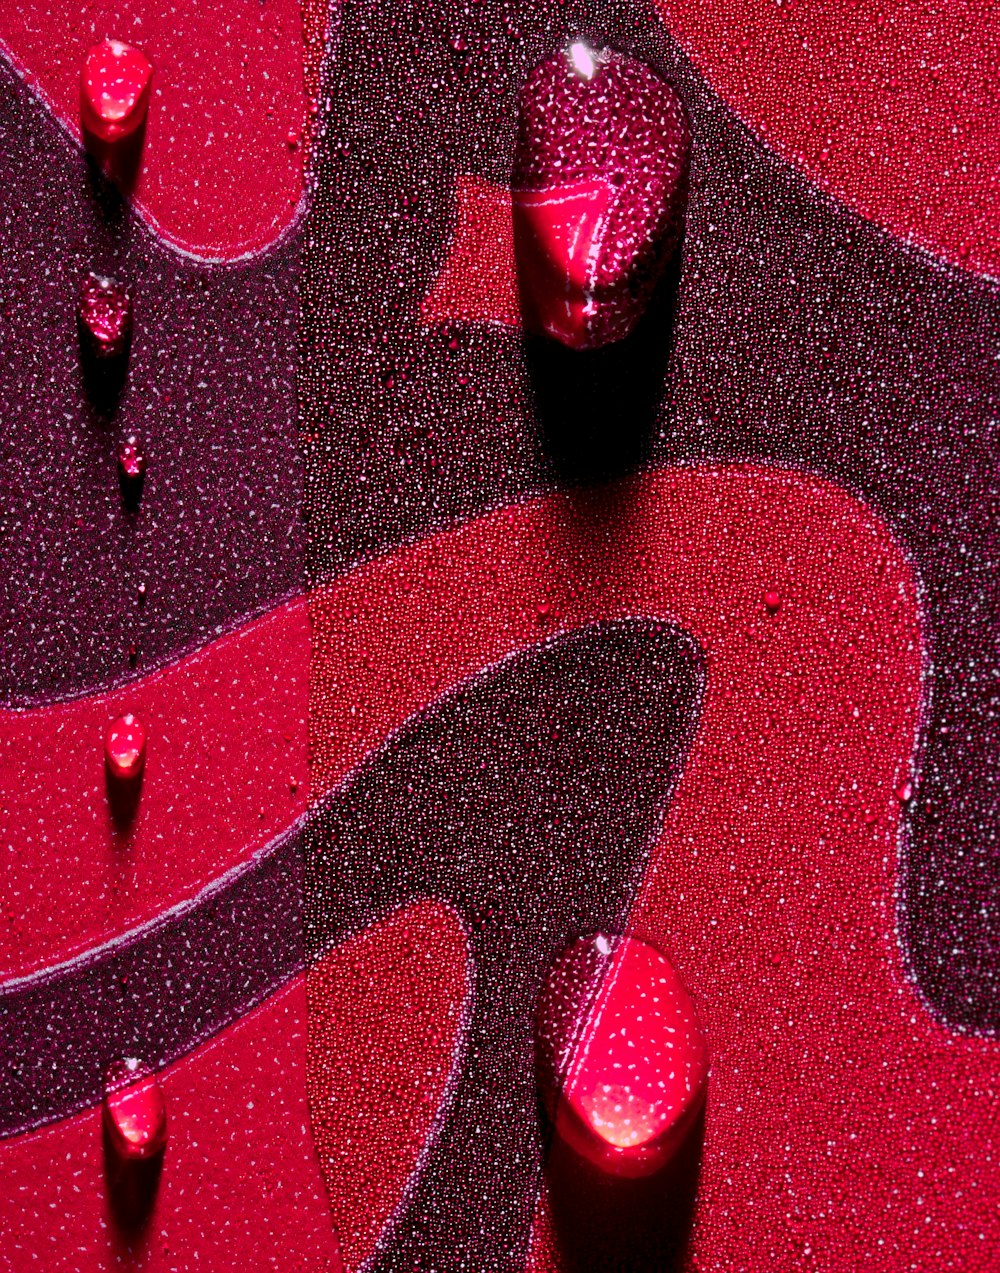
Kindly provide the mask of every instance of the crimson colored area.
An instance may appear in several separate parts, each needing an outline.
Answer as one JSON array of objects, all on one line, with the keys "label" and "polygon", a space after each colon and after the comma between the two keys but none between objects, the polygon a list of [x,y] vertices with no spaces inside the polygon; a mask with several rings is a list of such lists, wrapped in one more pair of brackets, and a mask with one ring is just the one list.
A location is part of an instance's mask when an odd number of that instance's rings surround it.
[{"label": "crimson colored area", "polygon": [[371,1257],[404,1194],[447,1095],[471,978],[464,929],[452,910],[428,900],[400,910],[334,949],[307,973],[309,1013],[308,1082],[314,1139],[346,1270],[358,1270]]},{"label": "crimson colored area", "polygon": [[[885,526],[846,493],[823,481],[780,470],[703,467],[638,478],[607,493],[566,494],[507,510],[369,564],[314,598],[316,669],[312,719],[320,786],[325,786],[417,709],[465,677],[548,631],[568,630],[600,617],[655,615],[681,624],[705,649],[708,677],[700,727],[633,916],[631,930],[665,950],[696,999],[713,1058],[703,1164],[690,1249],[690,1267],[800,1269],[807,1250],[827,1269],[924,1267],[985,1270],[996,1262],[990,1238],[997,1181],[989,1145],[991,1099],[998,1063],[995,1042],[953,1034],[930,1017],[905,972],[896,933],[901,784],[909,773],[920,698],[920,640],[916,592],[910,568]],[[538,1254],[566,1249],[557,1197],[549,1206],[556,1235],[536,1237],[536,1269],[558,1269]]]},{"label": "crimson colored area", "polygon": [[1000,113],[996,108],[996,80],[1000,57],[1000,27],[992,0],[876,0],[872,3],[736,0],[656,0],[663,21],[716,92],[765,143],[808,175],[820,188],[900,238],[914,242],[950,262],[992,277],[1000,273],[1000,205],[996,156],[1000,148]]},{"label": "crimson colored area", "polygon": [[[187,899],[286,829],[306,808],[308,787],[306,714],[310,633],[304,601],[288,604],[132,686],[27,712],[0,711],[0,791],[5,837],[12,849],[0,859],[4,920],[0,928],[0,973],[6,977],[28,974],[64,960],[115,937]],[[127,785],[106,775],[104,733],[110,721],[130,711],[140,717],[147,734],[145,767],[140,782]]]},{"label": "crimson colored area", "polygon": [[421,318],[428,324],[452,321],[469,322],[490,322],[509,327],[520,327],[521,321],[514,250],[512,201],[509,189],[472,174],[459,174],[456,179],[454,198],[454,232],[441,268],[421,307]]},{"label": "crimson colored area", "polygon": [[212,0],[164,6],[142,0],[101,0],[81,5],[80,0],[33,1],[0,7],[0,41],[17,67],[73,135],[80,137],[80,69],[89,48],[107,38],[118,38],[140,48],[155,66],[151,99],[139,164],[128,178],[136,206],[158,234],[177,247],[201,257],[230,259],[258,250],[273,242],[294,219],[302,197],[306,115],[302,19],[298,0],[268,0],[267,4]]},{"label": "crimson colored area", "polygon": [[[321,791],[416,710],[507,653],[598,619],[645,615],[681,624],[704,648],[708,674],[699,732],[670,808],[629,928],[664,949],[694,995],[714,1059],[691,1253],[692,1267],[799,1269],[808,1249],[826,1269],[922,1267],[986,1270],[996,1255],[987,1242],[997,1182],[989,1149],[991,1097],[998,1062],[995,1042],[953,1034],[931,1019],[905,974],[894,927],[901,784],[908,776],[920,693],[920,636],[913,573],[882,523],[836,486],[786,471],[702,466],[635,479],[603,492],[561,494],[499,512],[366,564],[313,598],[317,658],[314,707]],[[232,1088],[252,1113],[263,1096],[298,1070],[296,1031],[286,1016],[233,1084],[222,1041],[166,1072],[165,1085],[201,1057],[221,1067],[171,1101],[171,1153],[186,1121],[199,1124],[198,1155],[171,1159],[170,1189],[199,1180],[183,1197],[197,1223],[231,1220],[236,1204],[225,1188],[226,1154],[248,1152],[269,1193],[259,1217],[240,1210],[242,1230],[276,1233],[300,1167],[276,1173],[269,1145],[288,1163],[306,1142],[305,1122],[253,1124],[235,1151],[212,1140]],[[57,1160],[94,1163],[93,1113],[7,1143],[0,1152],[28,1193],[13,1193],[12,1206],[37,1197],[95,1224],[102,1196],[96,1188],[71,1202]],[[559,1194],[550,1197],[533,1248],[534,1269],[556,1270],[572,1243]],[[377,1231],[386,1197],[362,1191],[355,1231]],[[456,995],[438,1000],[437,1030],[448,1032]],[[359,983],[374,974],[356,964]]]}]

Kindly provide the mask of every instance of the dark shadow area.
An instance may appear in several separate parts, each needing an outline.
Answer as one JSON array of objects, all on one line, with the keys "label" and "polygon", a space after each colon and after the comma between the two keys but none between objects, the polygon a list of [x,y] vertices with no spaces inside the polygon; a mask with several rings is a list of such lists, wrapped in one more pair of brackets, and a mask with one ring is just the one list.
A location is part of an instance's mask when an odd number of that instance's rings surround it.
[{"label": "dark shadow area", "polygon": [[551,1211],[565,1273],[670,1273],[682,1266],[689,1237],[702,1156],[705,1119],[704,1107],[670,1161],[654,1175],[636,1179],[610,1176],[587,1162],[553,1134],[545,1171]]},{"label": "dark shadow area", "polygon": [[110,1214],[116,1230],[115,1238],[133,1255],[138,1254],[137,1249],[147,1237],[162,1172],[164,1156],[162,1152],[146,1159],[128,1159],[119,1154],[107,1129],[102,1121],[105,1184]]},{"label": "dark shadow area", "polygon": [[116,832],[121,836],[126,834],[130,831],[136,816],[141,795],[143,770],[133,778],[123,778],[113,773],[109,765],[105,764],[105,783],[109,809]]},{"label": "dark shadow area", "polygon": [[90,336],[82,322],[78,321],[81,371],[87,396],[94,409],[105,419],[110,420],[116,415],[127,374],[131,341],[131,333],[124,352],[117,356],[108,358],[99,357],[94,353]]},{"label": "dark shadow area", "polygon": [[[90,162],[92,187],[95,195],[103,205],[107,203],[112,211],[118,214],[117,206],[124,203],[122,196],[129,196],[134,189],[141,166],[146,133],[146,117],[131,136],[113,143],[103,141],[84,126],[83,131],[83,141]],[[106,188],[113,183],[111,192]]]},{"label": "dark shadow area", "polygon": [[[130,513],[137,510],[142,498],[145,480],[145,474],[131,476],[124,473],[119,465],[118,475],[119,487],[123,504]],[[140,596],[140,605],[143,605],[144,598]]]},{"label": "dark shadow area", "polygon": [[[624,476],[651,462],[657,416],[671,353],[674,314],[683,257],[683,231],[680,242],[658,281],[645,315],[628,338],[596,350],[576,351],[544,336],[525,336],[525,352],[544,457],[561,480],[575,483],[604,481]],[[515,237],[515,254],[520,258]]]}]

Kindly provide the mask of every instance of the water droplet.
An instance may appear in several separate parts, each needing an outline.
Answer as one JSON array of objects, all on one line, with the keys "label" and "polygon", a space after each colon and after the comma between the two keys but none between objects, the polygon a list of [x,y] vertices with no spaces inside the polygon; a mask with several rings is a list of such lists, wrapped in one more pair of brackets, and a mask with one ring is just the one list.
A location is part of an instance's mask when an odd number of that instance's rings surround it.
[{"label": "water droplet", "polygon": [[660,274],[678,242],[684,215],[690,136],[685,110],[673,88],[638,61],[607,49],[594,51],[577,41],[536,68],[522,93],[518,145],[512,184],[515,252],[524,326],[574,349],[594,349],[626,338],[642,316]]},{"label": "water droplet", "polygon": [[108,725],[105,737],[105,757],[108,768],[114,777],[125,781],[136,779],[142,772],[145,760],[147,735],[145,727],[139,719],[130,712],[115,719]]},{"label": "water droplet", "polygon": [[118,452],[118,465],[121,476],[126,479],[141,479],[145,473],[146,467],[146,460],[143,448],[135,435],[130,435],[120,446]]},{"label": "water droplet", "polygon": [[88,350],[95,357],[102,360],[118,359],[126,353],[131,333],[132,315],[131,297],[124,285],[112,278],[91,273],[86,276],[81,286],[78,305],[78,318],[80,329]]},{"label": "water droplet", "polygon": [[587,1160],[616,1175],[639,1176],[654,1172],[667,1162],[692,1127],[706,1095],[709,1053],[692,1001],[670,962],[650,945],[636,939],[600,934],[575,941],[551,970],[536,1013],[536,1038],[543,1098],[559,1135]]},{"label": "water droplet", "polygon": [[107,40],[88,50],[81,73],[81,117],[84,131],[103,143],[116,143],[134,134],[144,122],[148,108],[153,66],[141,51],[118,40]]},{"label": "water droplet", "polygon": [[144,1062],[136,1058],[125,1058],[112,1063],[105,1072],[104,1122],[111,1143],[121,1159],[151,1159],[164,1151],[167,1140],[167,1121],[165,1100],[156,1075]]}]

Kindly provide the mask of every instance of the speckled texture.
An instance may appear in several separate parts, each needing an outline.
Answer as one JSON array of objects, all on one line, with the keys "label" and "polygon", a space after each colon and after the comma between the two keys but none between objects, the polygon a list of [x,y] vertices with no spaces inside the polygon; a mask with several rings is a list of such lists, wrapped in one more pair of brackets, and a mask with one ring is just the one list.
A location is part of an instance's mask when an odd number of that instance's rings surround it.
[{"label": "speckled texture", "polygon": [[[317,813],[308,841],[310,955],[345,936],[376,951],[359,971],[412,994],[436,1046],[411,1053],[375,1001],[358,1005],[360,1044],[384,1037],[386,1089],[367,1107],[362,1084],[340,1092],[373,1123],[356,1164],[337,1137],[316,1138],[335,1212],[350,1198],[351,1268],[375,1248],[374,1269],[554,1273],[581,1270],[948,1270],[987,1273],[997,1265],[996,1014],[995,549],[996,287],[892,240],[836,206],[754,142],[672,46],[651,8],[394,3],[386,10],[349,2],[324,94],[314,219],[308,229],[300,376],[314,632],[310,719]],[[645,324],[623,348],[580,360],[499,327],[423,323],[419,309],[448,252],[456,188],[471,178],[510,185],[519,94],[530,69],[576,35],[638,56],[678,88],[694,125],[694,176],[684,250]],[[3,1143],[2,1265],[83,1270],[129,1261],[151,1267],[341,1267],[306,1129],[303,984],[299,980],[165,1073],[172,1132],[154,1225],[129,1230],[102,1169],[97,1108]],[[666,952],[698,1005],[713,1056],[703,1146],[672,1194],[640,1222],[600,1178],[546,1147],[524,1048],[544,951],[565,945],[565,917],[591,897],[609,878],[622,926]],[[13,215],[61,248],[49,279],[10,284],[14,331],[45,336],[13,362],[15,450],[0,456],[5,501],[22,517],[3,560],[28,702],[119,677],[135,577],[81,570],[112,549],[120,511],[92,476],[72,498],[52,477],[101,437],[111,486],[117,439],[72,420],[64,437],[44,429],[76,355],[60,311],[76,214],[39,198]],[[207,939],[167,916],[158,936],[180,940],[177,981],[158,980],[174,957],[140,940],[120,951],[125,982],[76,993],[38,1022],[49,1046],[85,1023],[85,1069],[108,1041],[194,1039],[184,1016],[217,1030],[209,999],[245,1009],[244,987],[301,950],[300,910],[282,908],[261,874],[248,888],[245,929],[206,909]],[[276,599],[274,537],[254,556],[248,512],[282,521],[301,493],[279,462],[249,468],[275,477],[217,502],[202,521],[158,486],[153,383],[136,406],[128,379],[121,412],[137,411],[151,465],[136,523],[167,540],[162,593],[177,621],[145,602],[162,660]],[[685,762],[664,773],[645,672],[610,694],[595,668],[654,657],[661,685],[698,663],[704,658],[700,722]],[[244,309],[226,327],[224,310],[258,295],[237,273],[207,272],[205,305],[187,300],[179,263],[159,331],[181,351],[225,325],[243,376],[260,367]],[[981,233],[964,259],[955,226],[996,215],[992,202],[954,217],[957,194],[918,142],[901,147],[902,166],[923,163],[913,190],[942,192],[925,241],[982,270]],[[209,429],[201,470],[230,476],[249,453],[274,393],[231,372],[201,404],[212,421],[234,395],[250,412],[233,452]],[[315,1127],[330,1113],[325,1030],[353,1005],[336,978],[314,982],[310,1097]],[[835,79],[792,79],[790,119],[852,64],[851,23],[823,15],[817,45]],[[467,1010],[456,924],[427,925],[428,891],[452,899],[468,929],[474,992]],[[198,383],[186,362],[177,372],[192,419],[173,435],[179,466],[199,440]],[[443,950],[449,976],[432,988],[405,968],[409,940]],[[123,218],[117,248],[84,243],[102,271],[135,259],[141,235]],[[955,41],[947,66],[974,88],[986,57],[981,40]],[[403,899],[401,953],[360,928]],[[33,125],[24,125],[23,192],[52,159]],[[78,905],[83,893],[54,842],[44,869]],[[413,1119],[402,1129],[383,1116],[391,1083],[406,1084]],[[861,188],[879,191],[879,167],[848,145]],[[204,620],[218,575],[239,602]],[[643,737],[650,768],[631,766],[619,742]],[[928,88],[929,116],[967,119]],[[613,796],[646,786],[645,814]],[[43,476],[66,519],[36,498]],[[202,784],[216,771],[208,754],[191,762]],[[552,711],[582,727],[549,732]],[[809,144],[831,116],[818,108]],[[648,470],[608,489],[604,478]],[[523,881],[524,864],[552,867]]]},{"label": "speckled texture", "polygon": [[[561,1267],[662,1269],[679,1242],[690,1267],[757,1272],[763,1250],[770,1268],[798,1270],[805,1250],[822,1250],[821,1268],[899,1270],[929,1265],[979,1273],[994,1264],[998,1175],[991,1116],[1000,1057],[996,1041],[958,1034],[934,1020],[906,972],[896,926],[903,786],[910,772],[921,697],[921,634],[915,578],[888,527],[838,486],[775,467],[695,465],[671,468],[607,489],[562,493],[496,513],[382,557],[314,596],[314,779],[319,787],[368,752],[413,710],[545,631],[560,633],[625,617],[671,618],[704,649],[707,675],[699,726],[630,916],[629,931],[665,951],[694,998],[712,1055],[703,1153],[679,1184],[688,1209],[659,1201],[665,1225],[631,1226],[604,1190],[574,1228],[564,1190],[552,1197]],[[473,772],[466,787],[438,804],[421,843],[432,854],[460,799],[488,807],[502,837],[506,806]],[[445,1223],[427,1230],[420,1255],[442,1270],[462,1262]],[[311,848],[331,865],[315,892],[337,893],[338,842],[325,837]],[[497,1153],[493,1168],[516,1182],[520,1158]],[[590,755],[616,754],[613,736],[594,732]],[[375,839],[406,837],[404,812]],[[487,1267],[507,1270],[509,1256],[501,1252]],[[579,1166],[567,1184],[582,1198]]]},{"label": "speckled texture", "polygon": [[[296,446],[294,371],[300,229],[291,233],[264,255],[241,265],[202,266],[166,247],[97,179],[81,153],[7,65],[0,64],[0,172],[4,187],[5,239],[0,273],[6,302],[5,424],[0,432],[0,612],[4,617],[4,657],[0,662],[0,702],[23,706],[134,678],[303,589],[302,472]],[[124,384],[80,360],[75,307],[82,277],[91,269],[120,279],[133,293],[134,332]],[[123,503],[116,470],[116,448],[132,432],[143,438],[148,465],[141,504],[132,512]],[[147,582],[146,601],[140,608],[138,586]]]},{"label": "speckled texture", "polygon": [[403,730],[307,828],[306,941],[309,958],[316,959],[342,931],[369,925],[394,906],[429,896],[454,907],[468,934],[473,979],[461,1055],[446,1113],[371,1268],[383,1270],[514,1268],[527,1236],[541,1171],[542,1131],[536,1117],[532,1021],[545,970],[571,937],[622,923],[695,724],[702,672],[696,648],[664,624],[596,625],[512,657],[442,700],[431,712]]},{"label": "speckled texture", "polygon": [[[557,483],[693,459],[758,459],[825,475],[858,493],[888,519],[917,566],[925,609],[928,670],[915,795],[908,809],[901,921],[913,972],[937,1012],[962,1029],[998,1029],[997,962],[1000,871],[993,830],[1000,809],[994,631],[1000,612],[995,511],[1000,495],[990,436],[1000,405],[996,364],[1000,293],[995,285],[942,265],[833,204],[753,139],[692,69],[648,10],[605,8],[598,19],[578,8],[477,9],[474,20],[447,6],[430,11],[415,1],[398,5],[392,31],[347,5],[317,168],[317,205],[304,270],[301,384],[314,578],[326,578],[377,547]],[[491,325],[424,324],[419,311],[449,249],[456,183],[468,173],[509,185],[515,151],[518,94],[530,70],[563,42],[581,35],[645,59],[680,91],[693,127],[692,187],[679,272],[665,278],[658,308],[628,342],[581,357]],[[344,470],[357,475],[350,491],[333,479]]]},{"label": "speckled texture", "polygon": [[7,985],[0,992],[0,1007],[6,1024],[0,1044],[0,1136],[14,1135],[69,1116],[101,1099],[105,1066],[121,1056],[138,1055],[157,1069],[181,1057],[261,1002],[304,967],[302,932],[302,828],[294,827],[224,881],[176,910],[106,946],[87,953],[42,976]]},{"label": "speckled texture", "polygon": [[[308,129],[303,70],[307,59],[299,0],[258,0],[250,5],[232,0],[178,0],[165,6],[153,0],[27,0],[0,9],[0,40],[28,84],[48,103],[56,120],[71,137],[80,137],[80,69],[89,48],[106,39],[119,39],[139,47],[155,66],[150,109],[138,146],[126,146],[119,156],[110,155],[142,219],[161,237],[182,251],[207,259],[234,259],[268,247],[286,231],[301,210]],[[335,12],[336,0],[324,0],[325,6]]]}]

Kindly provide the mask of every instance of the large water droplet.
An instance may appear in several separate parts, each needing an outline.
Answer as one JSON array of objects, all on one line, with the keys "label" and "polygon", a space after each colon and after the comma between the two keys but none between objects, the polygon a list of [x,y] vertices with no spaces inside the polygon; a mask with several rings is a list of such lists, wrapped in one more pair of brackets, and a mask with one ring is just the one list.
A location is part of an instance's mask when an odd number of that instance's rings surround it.
[{"label": "large water droplet", "polygon": [[679,238],[686,200],[690,132],[684,108],[673,88],[638,61],[607,49],[595,52],[579,40],[535,69],[522,93],[519,134],[512,184],[515,249],[525,328],[578,350],[597,348],[627,337],[644,313],[654,287]]},{"label": "large water droplet", "polygon": [[543,1098],[558,1134],[582,1156],[610,1173],[628,1176],[648,1175],[664,1165],[683,1141],[704,1103],[708,1076],[708,1049],[693,1003],[672,964],[653,947],[637,939],[600,934],[575,941],[551,970],[535,1016],[538,1065]]}]

